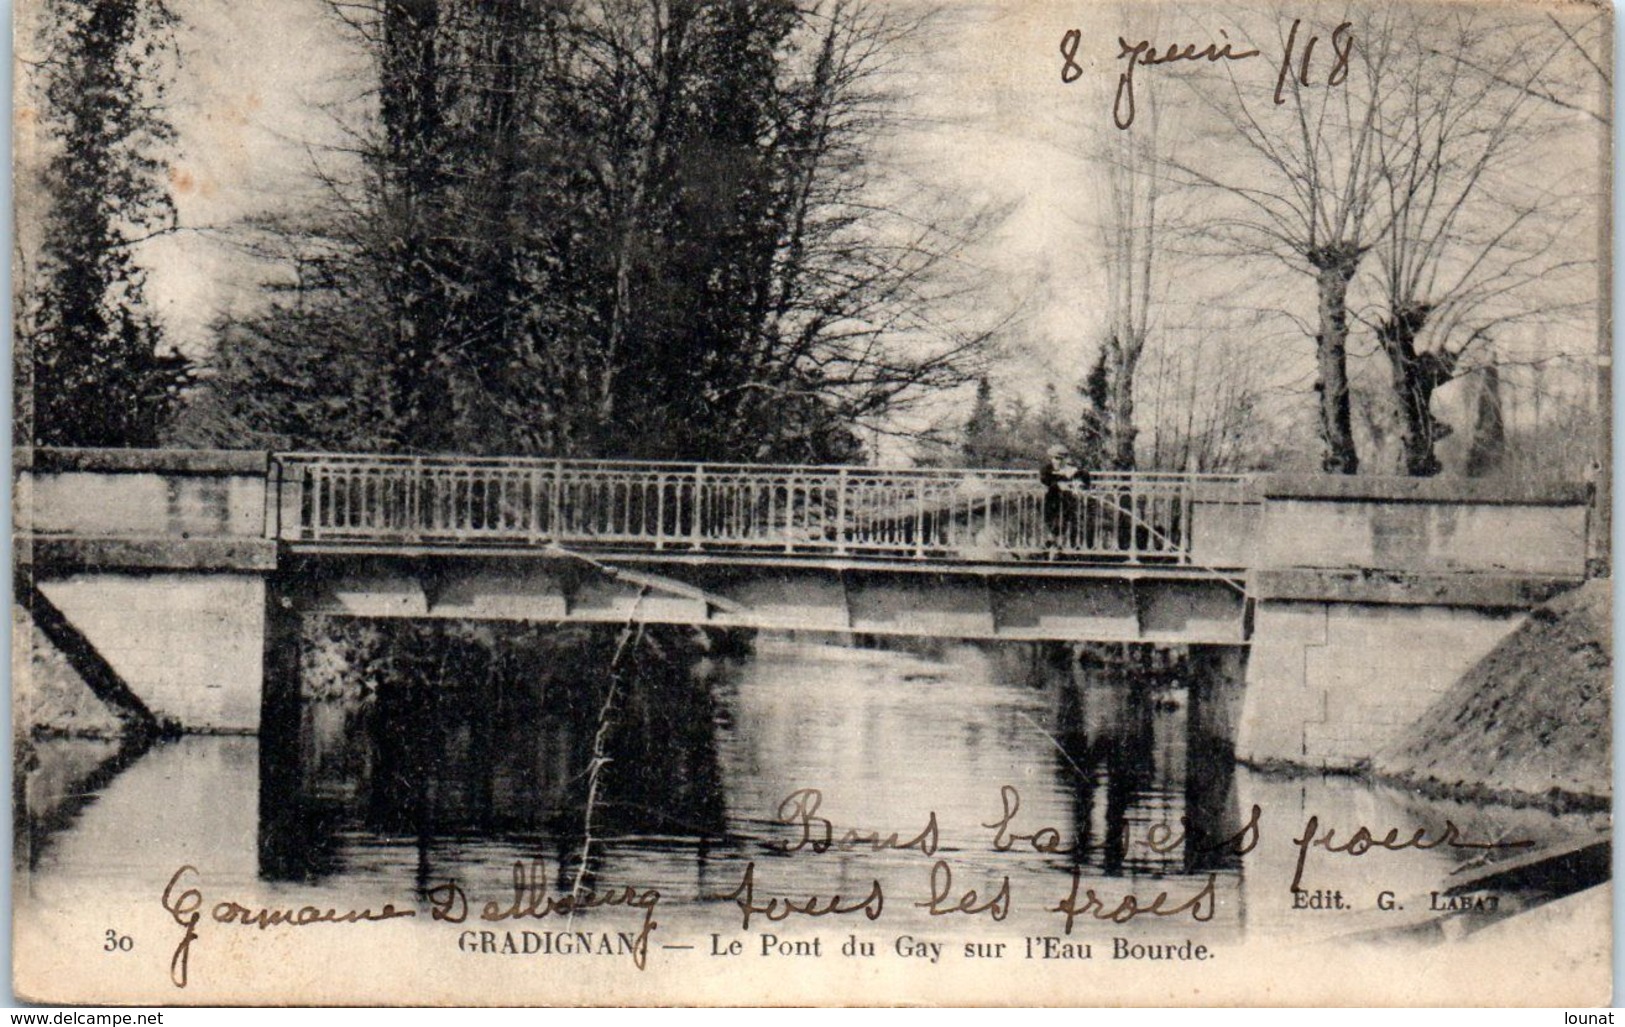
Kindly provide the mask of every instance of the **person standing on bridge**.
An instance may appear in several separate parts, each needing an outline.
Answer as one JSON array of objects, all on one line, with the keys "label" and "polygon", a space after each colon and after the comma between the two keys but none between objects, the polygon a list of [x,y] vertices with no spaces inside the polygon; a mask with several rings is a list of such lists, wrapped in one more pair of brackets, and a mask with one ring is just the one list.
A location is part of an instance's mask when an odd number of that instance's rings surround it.
[{"label": "person standing on bridge", "polygon": [[1089,474],[1075,465],[1065,446],[1057,444],[1049,447],[1046,461],[1040,466],[1039,477],[1045,488],[1043,511],[1048,538],[1047,553],[1052,559],[1063,543],[1074,546],[1080,541],[1077,536],[1078,520],[1078,506],[1082,498],[1077,493],[1089,487]]}]

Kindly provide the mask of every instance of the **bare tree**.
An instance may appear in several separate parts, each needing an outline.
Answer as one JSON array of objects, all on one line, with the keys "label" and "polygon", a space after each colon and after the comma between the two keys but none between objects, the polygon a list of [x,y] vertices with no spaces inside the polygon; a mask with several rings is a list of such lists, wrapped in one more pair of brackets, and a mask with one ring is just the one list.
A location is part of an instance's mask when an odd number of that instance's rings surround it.
[{"label": "bare tree", "polygon": [[1170,324],[1151,336],[1140,381],[1148,400],[1141,406],[1144,428],[1151,437],[1144,454],[1149,469],[1197,472],[1224,472],[1281,466],[1288,458],[1284,448],[1292,433],[1280,431],[1281,411],[1271,409],[1271,395],[1264,378],[1271,363],[1262,355],[1268,346],[1258,338],[1262,315],[1254,314],[1250,322],[1225,315],[1222,323],[1212,318],[1191,317],[1188,324]]},{"label": "bare tree", "polygon": [[1144,113],[1136,119],[1132,132],[1111,131],[1107,143],[1105,183],[1107,218],[1102,227],[1108,292],[1109,330],[1104,346],[1106,405],[1104,412],[1105,454],[1112,468],[1131,471],[1136,465],[1135,387],[1138,369],[1150,333],[1153,279],[1159,242],[1158,200],[1163,186],[1158,169],[1158,114],[1151,84],[1140,87],[1147,100]]},{"label": "bare tree", "polygon": [[[1313,280],[1316,300],[1314,338],[1318,370],[1319,418],[1324,470],[1353,475],[1359,467],[1351,421],[1347,350],[1349,331],[1348,289],[1364,257],[1386,229],[1378,204],[1382,172],[1373,156],[1380,129],[1375,115],[1389,88],[1392,41],[1406,30],[1392,9],[1374,7],[1358,25],[1327,17],[1328,26],[1306,25],[1290,17],[1271,17],[1278,30],[1275,53],[1304,54],[1310,34],[1321,34],[1318,74],[1300,74],[1297,60],[1273,87],[1250,66],[1224,62],[1217,73],[1184,75],[1189,103],[1217,126],[1187,156],[1171,155],[1163,162],[1172,178],[1215,199],[1197,230],[1224,254],[1279,264]],[[1360,62],[1358,75],[1349,72],[1355,42],[1369,58]]]},{"label": "bare tree", "polygon": [[[1216,201],[1196,230],[1226,254],[1278,262],[1314,279],[1316,311],[1313,321],[1325,470],[1353,474],[1359,465],[1350,417],[1349,339],[1353,319],[1368,323],[1386,359],[1407,474],[1433,474],[1440,468],[1433,444],[1445,429],[1431,416],[1430,403],[1437,388],[1474,364],[1466,358],[1510,326],[1566,318],[1592,300],[1570,274],[1592,263],[1592,255],[1567,245],[1575,222],[1588,213],[1585,190],[1574,190],[1548,156],[1576,151],[1549,141],[1567,128],[1542,98],[1562,98],[1588,65],[1600,69],[1572,15],[1427,7],[1394,2],[1360,7],[1320,25],[1282,18],[1277,52],[1287,55],[1273,89],[1230,61],[1205,75],[1190,75],[1187,108],[1218,120],[1199,153],[1167,159],[1170,175]],[[1368,314],[1358,301],[1362,272],[1381,299]],[[1319,36],[1318,67],[1305,38]]]},{"label": "bare tree", "polygon": [[[377,105],[358,121],[354,157],[369,173],[331,180],[334,214],[312,237],[332,251],[324,301],[371,312],[354,328],[379,337],[363,347],[390,368],[386,446],[408,448],[742,459],[846,459],[858,455],[856,427],[927,393],[969,382],[985,333],[954,319],[955,300],[975,285],[956,257],[977,219],[904,190],[877,173],[876,151],[894,128],[886,67],[914,23],[849,0],[794,5],[772,0],[599,0],[561,5],[533,0],[329,0],[370,59]],[[234,331],[231,339],[303,346],[292,330],[309,307],[260,319],[274,333]],[[224,357],[218,363],[242,370],[254,362]]]},{"label": "bare tree", "polygon": [[[1454,51],[1441,47],[1430,47],[1429,54],[1446,62],[1459,64],[1470,71],[1564,111],[1576,112],[1601,125],[1612,125],[1612,35],[1611,12],[1606,8],[1578,8],[1582,19],[1572,20],[1575,9],[1565,11],[1562,17],[1551,11],[1544,12],[1544,19],[1562,38],[1566,46],[1561,47],[1579,72],[1579,77],[1555,81],[1545,76],[1532,79],[1515,72],[1509,74],[1495,59],[1484,63],[1475,53]],[[1587,87],[1587,79],[1601,88]]]},{"label": "bare tree", "polygon": [[[1551,146],[1558,129],[1538,99],[1571,55],[1571,36],[1542,18],[1509,18],[1468,9],[1448,9],[1430,14],[1412,13],[1412,33],[1392,39],[1396,88],[1375,111],[1374,164],[1382,174],[1377,206],[1388,229],[1373,246],[1382,309],[1372,325],[1389,367],[1392,395],[1398,409],[1405,474],[1427,476],[1441,470],[1434,443],[1449,429],[1435,420],[1430,405],[1436,389],[1470,366],[1469,359],[1501,329],[1517,323],[1548,319],[1589,303],[1585,289],[1565,288],[1565,280],[1590,267],[1590,255],[1571,246],[1575,225],[1589,203],[1584,191],[1554,180],[1554,167],[1543,155],[1565,149]],[[1436,55],[1441,49],[1460,58],[1441,65]],[[1361,60],[1376,58],[1368,47]]]}]

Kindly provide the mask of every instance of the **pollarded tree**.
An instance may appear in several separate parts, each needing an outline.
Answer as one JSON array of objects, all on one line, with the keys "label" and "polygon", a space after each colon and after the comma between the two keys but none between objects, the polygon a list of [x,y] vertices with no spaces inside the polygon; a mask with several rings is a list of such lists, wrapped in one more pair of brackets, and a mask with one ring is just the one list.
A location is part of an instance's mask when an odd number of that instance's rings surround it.
[{"label": "pollarded tree", "polygon": [[39,256],[19,309],[31,312],[17,328],[32,400],[32,425],[22,425],[22,436],[43,445],[92,446],[155,445],[188,379],[188,363],[172,351],[163,354],[162,330],[144,305],[145,274],[134,253],[140,241],[172,223],[173,211],[164,181],[163,149],[172,141],[172,130],[159,113],[163,89],[154,73],[176,21],[162,0],[53,0],[43,17],[42,114],[38,129],[58,146],[45,171],[47,198]]},{"label": "pollarded tree", "polygon": [[[1324,13],[1309,23],[1281,11],[1262,12],[1278,34],[1267,50],[1295,55],[1290,75],[1259,75],[1258,62],[1225,62],[1207,74],[1183,74],[1191,109],[1215,127],[1193,155],[1166,157],[1165,164],[1173,178],[1215,200],[1205,211],[1201,231],[1224,254],[1281,265],[1313,282],[1316,311],[1311,335],[1315,344],[1320,432],[1324,447],[1322,465],[1330,473],[1355,474],[1360,466],[1352,429],[1347,353],[1350,328],[1349,287],[1367,254],[1388,228],[1378,206],[1382,177],[1374,152],[1381,129],[1375,115],[1394,83],[1392,42],[1408,31],[1403,12],[1396,6],[1371,5],[1348,23]],[[1317,63],[1301,61],[1311,37],[1318,38]],[[1366,59],[1351,63],[1355,47]]]},{"label": "pollarded tree", "polygon": [[1584,72],[1571,29],[1554,13],[1444,9],[1414,14],[1415,32],[1394,43],[1403,86],[1375,112],[1379,125],[1373,157],[1383,177],[1377,205],[1390,229],[1375,243],[1373,274],[1381,299],[1371,324],[1388,363],[1393,400],[1397,405],[1405,474],[1428,477],[1441,469],[1434,445],[1448,430],[1433,418],[1431,403],[1435,390],[1476,365],[1496,333],[1524,323],[1552,321],[1591,303],[1587,272],[1595,259],[1584,246],[1573,245],[1598,200],[1586,187],[1576,188],[1565,162],[1597,128],[1583,125],[1577,136],[1540,99],[1549,92],[1581,93],[1564,85]]},{"label": "pollarded tree", "polygon": [[[1368,321],[1389,364],[1392,395],[1400,411],[1406,470],[1413,474],[1437,473],[1433,444],[1441,431],[1429,410],[1433,392],[1464,368],[1463,357],[1508,325],[1570,314],[1589,299],[1566,280],[1593,257],[1563,246],[1587,202],[1565,177],[1575,153],[1592,150],[1581,135],[1562,135],[1542,97],[1584,94],[1553,83],[1591,64],[1584,46],[1576,45],[1575,25],[1591,11],[1557,14],[1418,5],[1393,0],[1310,21],[1281,17],[1279,42],[1262,50],[1293,55],[1278,78],[1257,75],[1254,64],[1227,62],[1214,72],[1188,75],[1190,110],[1219,117],[1220,131],[1199,154],[1170,161],[1173,174],[1215,200],[1201,230],[1230,254],[1277,261],[1313,278],[1320,417],[1326,470],[1352,473],[1359,467],[1351,428],[1347,350],[1353,320]],[[1350,298],[1369,286],[1372,279],[1382,299],[1366,306]],[[1311,34],[1321,37],[1313,56],[1306,45]]]}]

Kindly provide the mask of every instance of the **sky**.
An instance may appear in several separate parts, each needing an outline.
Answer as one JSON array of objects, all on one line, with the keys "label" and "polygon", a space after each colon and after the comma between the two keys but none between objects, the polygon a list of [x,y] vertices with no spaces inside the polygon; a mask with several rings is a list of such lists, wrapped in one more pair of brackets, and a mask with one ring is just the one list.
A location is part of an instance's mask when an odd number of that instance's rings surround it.
[{"label": "sky", "polygon": [[[886,160],[901,187],[1005,212],[992,229],[957,255],[983,287],[979,312],[1004,323],[1004,354],[993,369],[1000,391],[1037,405],[1044,383],[1055,383],[1068,407],[1105,333],[1103,252],[1099,239],[1103,167],[1092,155],[1111,139],[1112,98],[1119,80],[1118,37],[1203,43],[1233,29],[1237,50],[1250,43],[1273,54],[1279,39],[1252,39],[1215,4],[1117,6],[1064,0],[944,0],[894,66],[902,119]],[[169,338],[192,356],[207,356],[212,321],[259,303],[258,283],[278,272],[247,253],[232,228],[244,219],[296,205],[316,187],[313,168],[335,160],[329,148],[345,141],[335,111],[354,99],[363,78],[323,0],[256,2],[170,0],[182,24],[168,102],[178,139],[169,174],[180,230],[147,245],[141,257],[150,268],[149,297],[165,321]],[[1267,268],[1184,265],[1159,281],[1158,328],[1169,347],[1227,328],[1224,317],[1203,309],[1218,281],[1234,296],[1277,286]],[[1314,343],[1285,320],[1235,329],[1270,347],[1272,386],[1290,405],[1305,405]],[[1570,181],[1596,181],[1601,134],[1578,118],[1553,168]],[[1142,108],[1170,88],[1175,67],[1140,68],[1136,85]],[[1075,81],[1063,82],[1061,41],[1068,30],[1079,30]],[[18,134],[19,195],[26,197],[31,158],[26,132]],[[1265,85],[1275,76],[1270,56],[1237,68]],[[1192,131],[1172,106],[1161,131],[1178,139]],[[1292,293],[1301,317],[1312,313],[1312,289]],[[926,10],[925,0],[889,0],[904,15]],[[923,416],[955,417],[960,397]],[[24,251],[28,244],[28,211],[18,210]],[[1314,9],[1328,34],[1332,7]]]}]

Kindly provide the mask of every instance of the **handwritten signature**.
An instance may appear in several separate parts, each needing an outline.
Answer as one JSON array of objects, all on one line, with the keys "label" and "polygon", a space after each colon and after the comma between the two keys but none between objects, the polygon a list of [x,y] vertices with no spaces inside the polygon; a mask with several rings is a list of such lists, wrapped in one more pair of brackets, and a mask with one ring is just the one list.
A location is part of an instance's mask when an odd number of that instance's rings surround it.
[{"label": "handwritten signature", "polygon": [[[232,901],[218,901],[210,908],[209,915],[212,923],[253,928],[263,931],[275,927],[297,928],[317,925],[374,922],[417,916],[416,908],[398,908],[392,904],[386,904],[376,911],[365,909],[338,910],[307,906],[279,909],[264,907],[257,908]],[[179,988],[186,988],[189,977],[189,964],[192,944],[199,939],[198,927],[203,917],[204,897],[197,887],[187,887],[177,892],[177,888],[188,875],[198,875],[199,871],[191,865],[183,865],[174,874],[164,889],[161,900],[164,908],[184,932],[171,958],[171,980]]]},{"label": "handwritten signature", "polygon": [[[541,864],[516,862],[512,870],[513,892],[509,902],[486,901],[480,908],[479,919],[486,922],[541,918],[606,907],[629,907],[643,912],[642,927],[632,946],[633,959],[639,970],[646,968],[649,937],[659,924],[653,917],[661,897],[658,889],[629,886],[599,890],[589,887],[573,894],[553,895],[547,891],[545,869]],[[419,908],[386,904],[376,910],[323,908],[311,905],[284,908],[256,907],[224,899],[208,908],[208,919],[214,924],[266,929],[379,922],[419,916]],[[163,907],[183,932],[171,958],[171,980],[178,989],[188,986],[192,945],[200,939],[199,927],[204,921],[205,898],[199,886],[181,886],[188,876],[201,876],[195,866],[183,865],[172,875],[161,896]],[[471,902],[460,885],[448,881],[427,891],[429,916],[435,921],[461,924],[468,918]]]},{"label": "handwritten signature", "polygon": [[[1136,68],[1188,62],[1238,62],[1260,57],[1263,51],[1255,48],[1236,50],[1227,33],[1220,29],[1224,42],[1210,42],[1200,47],[1195,43],[1172,43],[1160,46],[1145,38],[1133,43],[1121,36],[1117,37],[1119,51],[1115,59],[1127,63],[1119,73],[1112,109],[1114,125],[1123,131],[1132,126],[1136,113],[1134,77]],[[1313,56],[1321,37],[1312,34],[1299,51],[1298,42],[1302,19],[1295,19],[1291,25],[1279,64],[1273,99],[1276,106],[1285,104],[1284,90],[1293,82],[1306,87],[1312,86]],[[1340,86],[1346,81],[1355,41],[1351,22],[1344,21],[1333,31],[1330,44],[1334,53],[1325,84],[1330,87]],[[1084,37],[1080,29],[1070,29],[1063,34],[1059,49],[1063,59],[1061,75],[1063,83],[1069,84],[1081,78],[1083,67],[1076,59]]]}]

